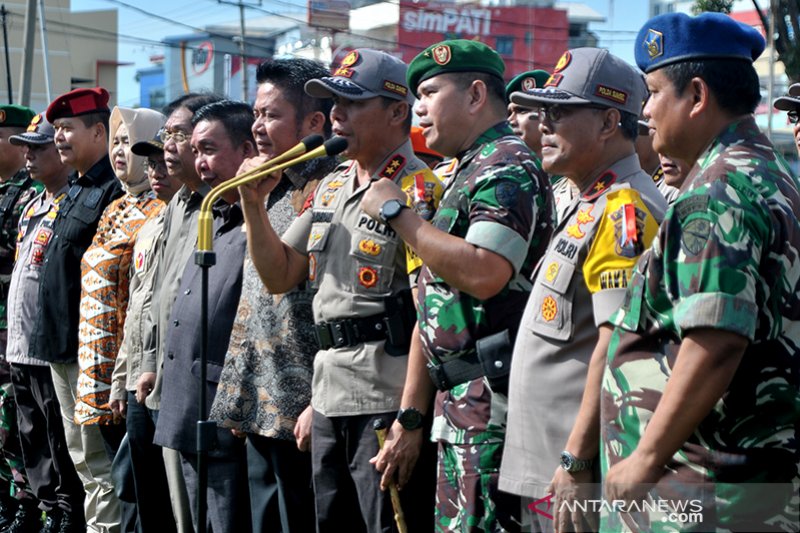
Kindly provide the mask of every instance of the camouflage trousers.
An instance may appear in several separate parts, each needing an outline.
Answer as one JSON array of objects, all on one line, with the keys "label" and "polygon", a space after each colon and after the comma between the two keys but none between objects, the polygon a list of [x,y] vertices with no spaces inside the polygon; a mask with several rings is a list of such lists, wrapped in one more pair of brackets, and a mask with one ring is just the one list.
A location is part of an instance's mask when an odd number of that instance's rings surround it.
[{"label": "camouflage trousers", "polygon": [[452,444],[439,441],[435,520],[437,532],[479,533],[518,533],[520,529],[520,497],[498,491],[499,470],[503,447],[503,443],[481,444]]},{"label": "camouflage trousers", "polygon": [[10,375],[8,371],[8,364],[3,360],[0,364],[0,414],[0,488],[4,493],[12,496],[17,499],[32,498],[25,473],[17,425],[16,410]]}]

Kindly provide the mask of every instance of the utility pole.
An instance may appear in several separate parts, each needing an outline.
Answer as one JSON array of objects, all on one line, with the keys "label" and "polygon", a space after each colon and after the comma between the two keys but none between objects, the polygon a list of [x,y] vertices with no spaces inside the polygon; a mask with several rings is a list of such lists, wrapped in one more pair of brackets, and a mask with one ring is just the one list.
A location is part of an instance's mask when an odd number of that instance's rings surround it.
[{"label": "utility pole", "polygon": [[245,8],[249,6],[261,5],[261,0],[256,0],[258,3],[247,3],[243,0],[239,0],[235,2],[228,0],[218,0],[219,3],[233,5],[238,5],[240,12],[240,37],[239,44],[242,79],[242,100],[247,102],[249,92],[247,70],[248,65],[247,60],[245,34],[246,36],[245,17]]},{"label": "utility pole", "polygon": [[0,8],[0,16],[2,20],[4,46],[7,81],[8,103],[13,104],[12,81],[10,70],[10,53],[8,45],[7,24],[7,11],[4,4]]},{"label": "utility pole", "polygon": [[49,71],[49,59],[47,33],[45,18],[45,7],[44,0],[39,0],[39,12],[40,32],[44,74],[46,94],[47,102],[51,102],[51,85]]},{"label": "utility pole", "polygon": [[21,75],[20,104],[26,106],[30,106],[30,101],[32,81],[33,61],[35,54],[35,41],[36,19],[37,4],[36,0],[28,0],[25,19],[23,55],[21,69]]}]

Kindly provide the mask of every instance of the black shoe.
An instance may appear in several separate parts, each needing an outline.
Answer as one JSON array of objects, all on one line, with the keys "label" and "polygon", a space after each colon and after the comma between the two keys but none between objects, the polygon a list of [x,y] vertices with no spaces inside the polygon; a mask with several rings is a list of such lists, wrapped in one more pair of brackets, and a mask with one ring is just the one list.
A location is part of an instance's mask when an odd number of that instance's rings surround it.
[{"label": "black shoe", "polygon": [[81,516],[76,516],[69,513],[62,513],[61,519],[57,533],[85,533],[86,529],[85,524]]},{"label": "black shoe", "polygon": [[11,525],[15,518],[18,505],[16,501],[7,496],[2,496],[0,499],[0,530],[7,528]]},{"label": "black shoe", "polygon": [[62,513],[59,509],[55,509],[46,513],[46,518],[43,526],[38,533],[58,533]]},{"label": "black shoe", "polygon": [[19,505],[13,522],[6,528],[0,529],[0,533],[38,533],[42,525],[41,520],[41,512],[37,507],[32,500],[23,500]]}]

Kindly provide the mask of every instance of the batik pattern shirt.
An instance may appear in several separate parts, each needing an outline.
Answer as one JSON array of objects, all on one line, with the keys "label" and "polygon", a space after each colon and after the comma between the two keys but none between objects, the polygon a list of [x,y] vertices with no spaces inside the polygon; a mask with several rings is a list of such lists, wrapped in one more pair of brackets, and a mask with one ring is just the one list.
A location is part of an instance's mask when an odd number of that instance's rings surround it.
[{"label": "batik pattern shirt", "polygon": [[98,225],[98,230],[90,246],[84,254],[81,265],[81,288],[78,361],[80,370],[78,379],[74,418],[77,424],[112,424],[112,415],[108,405],[112,375],[118,350],[122,340],[128,300],[129,276],[133,247],[137,232],[149,217],[155,214],[163,207],[153,192],[148,190],[137,195],[127,194],[111,203],[105,211]]},{"label": "batik pattern shirt", "polygon": [[[796,503],[798,475],[798,429],[800,425],[800,200],[797,180],[750,117],[729,125],[698,159],[675,203],[670,207],[650,250],[642,257],[632,277],[623,306],[612,319],[615,326],[602,387],[602,467],[604,475],[610,467],[629,456],[638,445],[670,379],[683,338],[696,327],[734,333],[750,340],[728,389],[668,463],[655,491],[661,499],[703,499],[704,529],[760,530],[787,522],[785,510],[794,497],[793,530],[798,530]],[[664,530],[682,526],[665,517],[665,521],[642,514],[646,529]],[[604,516],[603,531],[623,528],[620,515]]]},{"label": "batik pattern shirt", "polygon": [[[469,243],[504,257],[513,267],[512,279],[498,294],[488,300],[480,300],[451,286],[425,265],[420,272],[418,299],[420,332],[426,356],[434,362],[444,362],[472,352],[478,339],[507,329],[516,332],[531,286],[530,277],[536,262],[546,247],[553,229],[553,203],[549,180],[535,157],[504,121],[484,132],[469,149],[458,155],[458,165],[432,221],[435,227],[450,234],[463,238]],[[432,439],[458,444],[503,441],[506,407],[505,395],[495,395],[482,377],[437,394]]]}]

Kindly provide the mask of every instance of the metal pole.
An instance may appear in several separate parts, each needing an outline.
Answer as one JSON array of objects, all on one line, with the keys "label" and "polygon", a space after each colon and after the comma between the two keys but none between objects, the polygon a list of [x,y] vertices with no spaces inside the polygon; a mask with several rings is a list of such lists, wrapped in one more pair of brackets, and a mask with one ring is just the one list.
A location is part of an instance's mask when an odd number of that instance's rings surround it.
[{"label": "metal pole", "polygon": [[37,7],[36,0],[28,0],[25,21],[23,55],[21,69],[21,75],[20,104],[26,106],[30,106],[30,101],[32,81],[33,60],[35,53],[34,46],[35,36],[36,11]]},{"label": "metal pole", "polygon": [[773,107],[771,103],[773,99],[774,88],[775,38],[775,4],[774,0],[770,0],[769,13],[769,37],[768,42],[770,51],[769,58],[769,75],[767,92],[768,92],[767,102],[768,114],[767,137],[772,143],[773,137],[773,127],[772,123],[773,115]]},{"label": "metal pole", "polygon": [[242,0],[239,0],[241,36],[240,45],[241,64],[242,76],[242,101],[248,102],[248,78],[245,36],[245,6]]},{"label": "metal pole", "polygon": [[2,19],[3,35],[5,53],[5,57],[7,80],[8,101],[9,105],[13,103],[13,97],[10,61],[10,53],[8,45],[7,24],[7,11],[4,4],[0,8],[0,15]]},{"label": "metal pole", "polygon": [[40,31],[42,46],[43,67],[44,71],[46,96],[48,104],[52,101],[51,94],[51,86],[49,72],[49,56],[47,40],[47,34],[45,18],[45,9],[44,0],[39,0],[39,11]]}]

